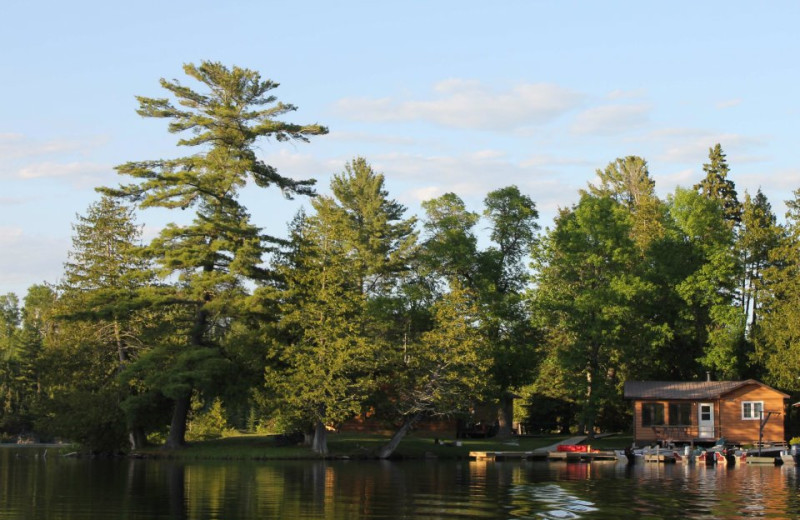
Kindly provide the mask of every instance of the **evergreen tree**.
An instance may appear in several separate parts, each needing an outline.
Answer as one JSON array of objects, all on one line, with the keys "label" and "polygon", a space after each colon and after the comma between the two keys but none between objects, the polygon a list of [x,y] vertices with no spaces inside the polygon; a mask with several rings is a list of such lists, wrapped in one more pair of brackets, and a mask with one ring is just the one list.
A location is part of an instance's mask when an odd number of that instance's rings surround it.
[{"label": "evergreen tree", "polygon": [[413,219],[403,220],[404,207],[388,197],[382,175],[374,172],[364,159],[359,158],[346,165],[344,172],[334,176],[331,182],[332,197],[318,197],[312,203],[316,213],[309,217],[299,216],[292,226],[292,247],[277,266],[285,284],[282,327],[288,340],[280,358],[267,372],[267,388],[274,391],[285,415],[294,415],[293,420],[313,424],[315,429],[313,448],[320,453],[327,453],[326,426],[340,422],[358,413],[375,383],[380,359],[389,357],[402,341],[399,334],[386,325],[386,308],[398,296],[399,284],[416,249]]},{"label": "evergreen tree", "polygon": [[759,292],[762,305],[762,319],[756,323],[755,339],[757,360],[766,368],[765,380],[769,383],[791,392],[800,391],[800,380],[796,377],[800,371],[800,189],[794,191],[794,198],[786,203],[788,210],[786,214],[786,230],[781,236],[777,246],[771,249],[769,255],[770,265],[764,269],[762,281],[759,285]]},{"label": "evergreen tree", "polygon": [[705,198],[719,200],[722,205],[725,218],[731,228],[741,222],[742,209],[738,199],[734,181],[728,179],[729,168],[725,155],[719,142],[714,147],[709,149],[709,163],[705,163],[702,167],[707,176],[698,184],[694,188],[700,192]]},{"label": "evergreen tree", "polygon": [[650,176],[647,163],[643,158],[636,156],[626,156],[608,164],[605,169],[596,171],[600,184],[596,185],[590,184],[588,193],[599,197],[608,196],[628,208],[632,216],[632,237],[645,255],[649,246],[654,242],[663,239],[667,231],[665,225],[665,210],[664,206],[655,194],[655,182]]},{"label": "evergreen tree", "polygon": [[118,173],[134,177],[138,182],[115,189],[103,188],[102,192],[137,202],[140,207],[195,208],[195,218],[190,225],[168,225],[150,245],[150,251],[159,264],[164,277],[177,280],[173,302],[182,304],[186,310],[176,313],[175,332],[186,338],[182,342],[166,341],[141,358],[142,363],[162,362],[157,389],[175,403],[167,445],[173,447],[183,445],[192,392],[218,378],[227,364],[220,346],[228,321],[234,317],[247,292],[246,281],[264,279],[266,273],[261,266],[263,254],[272,240],[251,223],[247,212],[237,199],[238,192],[250,178],[260,187],[277,186],[285,195],[310,194],[312,181],[298,181],[285,177],[256,157],[255,146],[259,138],[270,137],[280,142],[292,140],[307,141],[309,136],[324,134],[328,129],[318,125],[298,125],[279,121],[278,117],[295,110],[294,106],[278,102],[270,92],[279,85],[253,71],[206,61],[197,66],[190,64],[184,66],[184,72],[204,88],[206,92],[196,91],[176,81],[161,80],[161,85],[178,100],[177,107],[170,99],[138,97],[140,116],[170,119],[169,130],[174,133],[190,132],[189,136],[178,141],[178,145],[197,147],[198,153],[176,159],[130,162],[117,167]]},{"label": "evergreen tree", "polygon": [[699,360],[703,366],[716,372],[716,377],[733,379],[741,377],[746,367],[745,321],[736,292],[739,268],[734,243],[734,234],[731,226],[725,224],[724,208],[720,199],[707,198],[696,192],[678,188],[672,200],[670,211],[690,248],[686,257],[691,259],[689,272],[678,285],[676,289],[687,304],[696,328],[695,334],[704,351]]},{"label": "evergreen tree", "polygon": [[760,310],[760,304],[759,291],[764,270],[770,265],[770,253],[778,244],[780,233],[776,218],[766,197],[759,188],[754,198],[746,192],[742,210],[742,217],[740,231],[737,245],[741,259],[742,272],[740,279],[741,306],[748,323],[747,330],[751,331],[758,321]]},{"label": "evergreen tree", "polygon": [[[155,320],[147,308],[153,295],[154,274],[142,252],[141,229],[135,222],[133,210],[111,197],[105,196],[89,207],[85,216],[78,215],[74,229],[73,244],[60,288],[58,318],[73,323],[76,330],[80,321],[92,335],[81,342],[74,341],[79,335],[61,340],[61,349],[96,349],[100,361],[95,364],[86,364],[86,369],[93,365],[101,373],[97,375],[81,373],[79,366],[74,373],[80,380],[65,383],[66,389],[58,396],[57,408],[90,407],[94,395],[99,400],[118,406],[125,393],[118,376],[146,345],[147,331]],[[145,434],[134,412],[128,419],[130,445],[134,448],[140,448],[145,442]],[[84,436],[95,427],[95,417],[89,417]],[[73,420],[69,420],[69,427],[74,430],[81,427]],[[98,387],[85,387],[86,381],[97,381]],[[70,392],[81,389],[73,395],[80,403],[72,403]],[[114,417],[122,416],[115,412]]]},{"label": "evergreen tree", "polygon": [[20,411],[22,400],[22,389],[19,384],[21,356],[20,342],[21,328],[21,312],[17,296],[12,293],[0,295],[0,431],[11,433],[18,433],[22,429]]}]

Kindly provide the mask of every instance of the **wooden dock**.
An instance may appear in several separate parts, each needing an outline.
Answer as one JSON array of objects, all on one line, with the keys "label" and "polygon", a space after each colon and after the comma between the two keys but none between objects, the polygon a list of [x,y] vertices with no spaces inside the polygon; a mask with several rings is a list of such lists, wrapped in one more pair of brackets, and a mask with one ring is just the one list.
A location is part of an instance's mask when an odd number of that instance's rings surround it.
[{"label": "wooden dock", "polygon": [[565,452],[538,450],[532,451],[502,451],[480,452],[470,452],[470,457],[479,460],[490,460],[494,461],[515,460],[544,460],[574,462],[588,462],[604,460],[618,460],[618,455],[612,451],[578,452]]},{"label": "wooden dock", "polygon": [[545,460],[547,457],[547,452],[536,450],[534,451],[491,451],[487,452],[483,451],[475,451],[469,453],[470,458],[473,458],[477,460],[491,460],[495,461],[500,460]]},{"label": "wooden dock", "polygon": [[745,460],[747,464],[757,464],[776,465],[776,457],[754,456],[748,455]]}]

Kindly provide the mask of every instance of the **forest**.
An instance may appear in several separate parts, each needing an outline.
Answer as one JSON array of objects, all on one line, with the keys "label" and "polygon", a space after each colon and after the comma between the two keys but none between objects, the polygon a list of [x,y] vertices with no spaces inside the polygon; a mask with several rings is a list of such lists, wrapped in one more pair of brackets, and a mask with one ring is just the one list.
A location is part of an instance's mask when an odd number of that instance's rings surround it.
[{"label": "forest", "polygon": [[[798,398],[800,385],[800,188],[780,221],[762,192],[738,194],[722,144],[711,143],[702,181],[659,199],[645,158],[627,155],[600,166],[573,206],[560,209],[552,225],[541,225],[534,196],[512,185],[486,193],[481,212],[470,211],[456,192],[425,201],[417,217],[388,194],[383,173],[374,170],[367,158],[355,157],[331,178],[328,195],[317,195],[313,181],[290,178],[257,157],[259,146],[285,142],[309,143],[328,132],[326,126],[284,122],[297,107],[278,101],[273,91],[279,85],[252,70],[205,62],[183,68],[193,88],[174,80],[161,80],[166,98],[138,97],[140,117],[165,119],[185,155],[177,158],[135,160],[115,167],[125,184],[98,187],[99,199],[75,218],[71,250],[60,281],[32,286],[24,296],[0,295],[0,438],[8,441],[24,435],[71,440],[97,451],[126,450],[157,442],[176,449],[190,440],[231,430],[303,433],[317,453],[327,453],[327,431],[357,417],[370,417],[396,433],[379,455],[386,457],[417,423],[437,417],[466,418],[477,402],[496,405],[499,436],[511,435],[512,423],[525,423],[531,431],[616,432],[630,428],[630,405],[621,396],[625,380],[758,379]],[[267,235],[239,200],[247,184],[310,200],[310,208],[287,223],[286,238]],[[146,243],[139,221],[152,207],[191,214],[191,223],[168,225]]]}]

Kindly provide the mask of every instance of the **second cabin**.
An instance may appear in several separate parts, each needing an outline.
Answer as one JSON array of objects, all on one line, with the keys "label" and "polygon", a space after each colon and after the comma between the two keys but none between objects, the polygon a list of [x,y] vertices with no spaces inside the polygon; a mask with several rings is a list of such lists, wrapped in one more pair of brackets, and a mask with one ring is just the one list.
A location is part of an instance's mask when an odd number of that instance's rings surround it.
[{"label": "second cabin", "polygon": [[784,422],[788,395],[755,380],[741,381],[695,381],[691,382],[649,381],[630,381],[625,383],[624,397],[633,401],[634,411],[633,438],[637,445],[659,442],[700,443],[712,443],[721,438],[728,444],[785,443]]}]

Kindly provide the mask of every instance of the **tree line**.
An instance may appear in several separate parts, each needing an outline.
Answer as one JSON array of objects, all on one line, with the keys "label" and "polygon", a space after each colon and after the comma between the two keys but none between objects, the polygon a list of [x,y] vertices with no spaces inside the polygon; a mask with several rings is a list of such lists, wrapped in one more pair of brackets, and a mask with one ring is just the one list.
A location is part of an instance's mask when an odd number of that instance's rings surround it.
[{"label": "tree line", "polygon": [[[324,126],[286,123],[280,118],[296,109],[273,95],[277,84],[250,70],[205,62],[183,68],[199,90],[161,79],[169,98],[138,97],[140,116],[167,119],[169,128],[192,153],[181,158],[134,161],[116,167],[131,183],[98,189],[102,197],[74,222],[72,247],[60,283],[32,286],[21,303],[15,294],[0,295],[0,432],[8,436],[30,432],[66,438],[103,451],[142,446],[155,438],[174,448],[207,425],[304,433],[316,452],[327,453],[327,430],[358,417],[371,417],[396,433],[376,455],[386,458],[417,422],[437,416],[464,417],[477,402],[496,405],[498,435],[509,436],[515,419],[541,431],[625,429],[631,414],[620,393],[625,380],[696,380],[709,372],[719,379],[759,378],[788,392],[800,392],[800,189],[780,224],[762,191],[739,198],[721,145],[711,147],[701,183],[659,199],[644,158],[622,157],[601,168],[573,206],[559,210],[552,227],[541,231],[535,201],[512,185],[487,193],[482,213],[470,211],[455,192],[423,202],[419,219],[387,193],[384,177],[363,158],[355,158],[331,179],[330,195],[316,195],[312,181],[291,179],[256,157],[262,140],[306,142],[328,132]],[[311,208],[289,222],[287,239],[264,234],[238,199],[246,184],[310,198]],[[190,211],[190,224],[169,224],[147,244],[136,216],[150,208]],[[488,245],[479,248],[477,229],[486,225]]]}]

